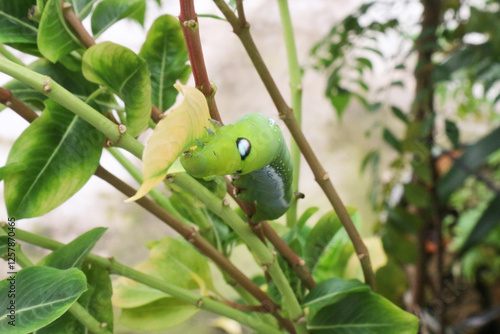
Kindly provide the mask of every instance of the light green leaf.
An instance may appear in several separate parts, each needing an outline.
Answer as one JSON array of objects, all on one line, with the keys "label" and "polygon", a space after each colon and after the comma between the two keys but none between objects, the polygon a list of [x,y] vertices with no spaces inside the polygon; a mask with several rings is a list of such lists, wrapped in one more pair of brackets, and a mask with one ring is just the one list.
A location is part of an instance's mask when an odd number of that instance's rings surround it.
[{"label": "light green leaf", "polygon": [[145,42],[141,49],[139,55],[147,61],[149,70],[151,74],[152,96],[152,102],[162,111],[169,109],[175,102],[178,92],[173,85],[178,79],[184,84],[191,72],[190,66],[185,64],[189,60],[185,42],[178,18],[168,15],[163,15],[156,19],[149,31]]},{"label": "light green leaf", "polygon": [[42,16],[38,32],[38,47],[41,54],[50,61],[55,63],[63,56],[81,47],[81,45],[78,39],[74,34],[65,21],[63,14],[60,0],[49,0],[46,4]]},{"label": "light green leaf", "polygon": [[82,73],[89,81],[103,85],[114,91],[125,102],[126,121],[127,131],[130,135],[135,136],[139,135],[147,126],[151,113],[151,87],[150,76],[147,66],[146,61],[127,48],[111,42],[104,42],[93,46],[86,51],[83,56]]},{"label": "light green leaf", "polygon": [[74,11],[81,20],[83,20],[90,12],[94,3],[98,1],[99,0],[66,0],[66,2],[70,3],[72,6],[73,11]]},{"label": "light green leaf", "polygon": [[108,228],[99,227],[101,228],[95,228],[81,235],[71,242],[56,250],[44,257],[38,264],[62,269],[66,269],[74,267],[79,268],[85,258],[90,252],[96,243]]},{"label": "light green leaf", "polygon": [[338,302],[328,305],[315,313],[313,318],[308,323],[308,328],[311,334],[330,334],[334,333],[339,334],[369,333],[374,334],[416,334],[418,331],[418,319],[413,315],[402,310],[381,296],[370,292],[366,293],[361,292],[347,295]]},{"label": "light green leaf", "polygon": [[26,164],[26,169],[21,172],[8,175],[5,179],[5,198],[7,209],[10,215],[19,219],[40,216],[52,210],[67,200],[83,186],[94,173],[99,163],[104,138],[102,134],[89,124],[58,104],[51,100],[46,101],[47,108],[21,135],[13,145],[6,164]]},{"label": "light green leaf", "polygon": [[123,19],[128,18],[135,20],[142,25],[144,24],[144,20],[146,5],[145,0],[107,0],[99,3],[96,7],[92,15],[91,25],[94,38],[96,38],[115,23]]},{"label": "light green leaf", "polygon": [[360,292],[369,292],[370,288],[368,285],[364,284],[357,280],[352,280],[346,281],[339,278],[332,278],[321,282],[315,286],[305,298],[301,305],[304,307],[312,307],[319,308],[333,303],[346,295],[346,294]]},{"label": "light green leaf", "polygon": [[0,167],[0,181],[1,181],[6,177],[9,175],[13,174],[18,173],[26,169],[26,165],[18,163],[13,163],[15,164],[9,164],[2,167]]},{"label": "light green leaf", "polygon": [[36,0],[0,0],[0,43],[11,43],[36,44],[37,36],[37,22],[30,20],[28,15],[30,8],[36,4]]},{"label": "light green leaf", "polygon": [[205,97],[200,91],[193,87],[177,85],[174,86],[185,96],[182,102],[162,118],[154,130],[146,145],[143,155],[143,182],[140,188],[132,198],[126,200],[126,202],[134,201],[144,196],[152,189],[165,179],[170,167],[178,157],[182,153],[187,149],[194,144],[196,140],[207,134],[206,128],[213,129],[213,125],[209,120],[210,118],[208,106]]},{"label": "light green leaf", "polygon": [[120,317],[120,323],[127,327],[138,330],[145,331],[156,331],[163,330],[177,326],[186,321],[199,311],[200,309],[195,306],[179,300],[169,297],[167,297],[162,299],[141,307],[135,308],[122,309],[122,313]]},{"label": "light green leaf", "polygon": [[[183,240],[169,237],[166,237],[158,241],[150,243],[150,261],[157,266],[160,274],[166,281],[188,289],[198,289],[202,290],[206,288],[213,291],[215,289],[212,281],[210,268],[205,257],[203,256],[188,243]],[[205,287],[199,285],[201,279]]]},{"label": "light green leaf", "polygon": [[[63,270],[48,267],[36,266],[21,269],[15,277],[15,282],[16,288],[15,297],[8,298],[9,291],[11,282],[6,279],[0,282],[0,293],[2,297],[0,300],[0,333],[23,334],[28,333],[45,326],[61,316],[78,298],[87,288],[85,276],[81,271],[75,268]],[[15,317],[15,328],[9,324],[11,320],[8,307],[11,305],[11,300],[15,301],[16,316]]]}]

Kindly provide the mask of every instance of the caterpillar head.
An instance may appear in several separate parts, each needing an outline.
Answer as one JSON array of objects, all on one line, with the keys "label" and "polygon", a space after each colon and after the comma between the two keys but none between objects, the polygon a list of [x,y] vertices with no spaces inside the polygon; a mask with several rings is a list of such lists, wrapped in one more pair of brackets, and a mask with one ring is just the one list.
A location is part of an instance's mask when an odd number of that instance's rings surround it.
[{"label": "caterpillar head", "polygon": [[208,136],[197,148],[184,154],[181,159],[181,163],[188,173],[196,177],[204,177],[213,175],[246,174],[259,169],[269,164],[279,152],[280,148],[285,144],[281,131],[274,121],[261,114],[248,114],[233,125],[224,126],[217,130],[215,135]]}]

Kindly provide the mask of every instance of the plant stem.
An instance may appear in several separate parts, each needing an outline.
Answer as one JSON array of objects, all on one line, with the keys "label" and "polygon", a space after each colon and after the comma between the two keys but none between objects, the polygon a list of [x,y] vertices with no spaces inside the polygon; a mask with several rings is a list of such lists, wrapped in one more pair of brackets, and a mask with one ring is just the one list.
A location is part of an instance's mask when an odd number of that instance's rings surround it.
[{"label": "plant stem", "polygon": [[314,174],[316,181],[322,189],[336,212],[343,226],[346,230],[360,261],[366,283],[373,289],[375,288],[375,276],[371,264],[369,253],[364,243],[354,225],[345,207],[337,193],[328,175],[322,166],[303,133],[293,114],[292,110],[285,101],[273,79],[258,50],[249,31],[248,26],[241,28],[238,19],[226,2],[222,0],[213,0],[219,8],[233,28],[234,33],[238,36],[272,99],[279,114],[287,126]]},{"label": "plant stem", "polygon": [[[185,173],[173,175],[174,182],[182,188],[200,200],[213,212],[226,222],[242,239],[255,254],[259,260],[261,265],[270,275],[283,297],[283,304],[288,311],[292,320],[297,321],[303,316],[303,312],[291,287],[274,256],[271,252],[251,230],[249,226],[227,205],[222,201],[216,197],[210,195],[210,191],[197,182]],[[296,326],[297,332],[302,333],[301,323]]]},{"label": "plant stem", "polygon": [[4,56],[4,57],[17,64],[23,66],[25,66],[25,64],[19,59],[15,56],[8,50],[7,50],[3,44],[0,44],[0,54]]},{"label": "plant stem", "polygon": [[31,123],[31,122],[35,120],[38,116],[32,109],[23,102],[12,95],[11,91],[4,88],[0,87],[0,102],[11,109],[15,111],[22,117],[27,121]]},{"label": "plant stem", "polygon": [[[232,308],[218,301],[206,297],[202,297],[195,293],[141,272],[120,263],[112,258],[108,259],[93,254],[89,254],[88,258],[106,267],[111,273],[125,277],[167,293],[173,297],[191,304],[213,313],[233,319],[247,326],[263,333],[276,334],[281,334],[281,331],[258,320],[253,316]],[[16,238],[26,242],[46,249],[55,250],[65,245],[64,244],[48,238],[19,229],[16,229]]]},{"label": "plant stem", "polygon": [[215,101],[215,90],[209,81],[200,40],[199,29],[199,24],[197,19],[197,15],[195,11],[193,0],[180,0],[180,14],[179,18],[186,43],[189,57],[192,69],[196,87],[205,95],[209,108],[211,118],[216,120],[223,124]]},{"label": "plant stem", "polygon": [[[278,0],[279,9],[287,54],[290,81],[291,97],[291,106],[296,120],[299,126],[301,126],[302,114],[302,77],[297,55],[294,34],[287,0]],[[294,193],[299,193],[299,184],[301,153],[297,144],[293,139],[291,145],[291,155],[293,163],[293,175],[292,188]],[[296,224],[297,218],[297,212],[298,200],[294,200],[286,214],[287,227],[292,227]]]}]

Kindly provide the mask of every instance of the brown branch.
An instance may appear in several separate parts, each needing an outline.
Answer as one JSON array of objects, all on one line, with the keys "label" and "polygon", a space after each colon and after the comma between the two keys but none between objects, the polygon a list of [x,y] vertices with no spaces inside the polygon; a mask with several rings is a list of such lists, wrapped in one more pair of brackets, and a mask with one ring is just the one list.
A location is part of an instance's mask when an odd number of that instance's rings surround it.
[{"label": "brown branch", "polygon": [[17,98],[12,94],[10,90],[0,87],[0,103],[3,104],[13,110],[17,113],[23,118],[30,123],[34,121],[38,116],[32,109],[23,102]]},{"label": "brown branch", "polygon": [[375,279],[368,251],[364,243],[354,225],[345,207],[337,193],[328,175],[320,163],[304,135],[293,114],[292,110],[287,104],[274,81],[256,46],[250,33],[248,24],[242,25],[239,18],[234,14],[225,1],[221,0],[214,0],[214,1],[233,28],[234,33],[238,36],[273,101],[280,116],[287,126],[314,174],[316,182],[320,185],[336,212],[339,218],[347,232],[356,252],[361,264],[366,283],[375,289]]},{"label": "brown branch", "polygon": [[206,97],[210,112],[211,118],[216,120],[223,124],[215,101],[215,90],[212,86],[209,80],[202,50],[199,31],[199,25],[196,12],[195,11],[193,0],[180,0],[180,14],[179,18],[186,43],[190,61],[196,86]]},{"label": "brown branch", "polygon": [[[78,17],[74,12],[70,3],[62,1],[63,15],[67,24],[69,24],[77,36],[80,41],[86,48],[90,48],[92,46],[96,44],[94,39],[87,31],[82,24],[81,20]],[[157,124],[163,117],[163,112],[156,106],[152,104],[151,116],[152,120]]]}]

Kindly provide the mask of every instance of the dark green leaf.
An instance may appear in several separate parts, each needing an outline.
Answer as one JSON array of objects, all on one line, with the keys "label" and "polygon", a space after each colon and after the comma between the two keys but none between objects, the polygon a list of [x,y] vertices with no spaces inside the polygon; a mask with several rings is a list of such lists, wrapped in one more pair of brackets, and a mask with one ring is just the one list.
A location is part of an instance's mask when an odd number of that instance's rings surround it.
[{"label": "dark green leaf", "polygon": [[99,131],[58,104],[51,100],[46,101],[47,109],[21,134],[12,147],[7,162],[9,164],[24,164],[27,168],[21,172],[9,175],[5,178],[5,200],[9,215],[14,216],[19,219],[40,216],[52,210],[64,202],[80,189],[94,173],[99,163],[104,137]]},{"label": "dark green leaf", "polygon": [[336,111],[338,118],[341,118],[349,102],[351,97],[351,93],[349,91],[345,90],[340,90],[336,93],[333,93],[328,96],[330,96],[330,100],[332,104]]},{"label": "dark green leaf", "polygon": [[376,150],[372,150],[364,157],[360,167],[360,171],[361,173],[365,172],[366,168],[370,163],[374,168],[378,168],[378,167],[380,160],[380,151]]},{"label": "dark green leaf", "polygon": [[418,255],[418,250],[412,235],[403,233],[397,230],[391,226],[387,226],[382,237],[383,246],[386,253],[399,261],[403,263],[410,264],[414,263],[417,259]]},{"label": "dark green leaf", "polygon": [[423,186],[415,184],[404,184],[404,197],[407,202],[420,208],[424,208],[428,206],[430,202],[430,197],[429,193]]},{"label": "dark green leaf", "polygon": [[342,225],[336,213],[332,210],[323,215],[310,232],[306,240],[304,260],[306,261],[306,264],[310,271],[314,271],[314,270],[319,259],[334,236],[342,226]]},{"label": "dark green leaf", "polygon": [[347,294],[361,292],[369,292],[370,288],[368,285],[364,284],[357,280],[350,280],[346,281],[340,278],[332,278],[327,280],[326,280],[319,283],[312,289],[302,302],[302,307],[312,307],[319,308],[334,303]]},{"label": "dark green leaf", "polygon": [[9,237],[6,235],[1,235],[0,238],[0,257],[1,257],[8,251],[9,245],[8,247]]},{"label": "dark green leaf", "polygon": [[419,324],[418,318],[413,315],[402,310],[384,298],[374,293],[353,293],[346,296],[340,301],[325,307],[317,312],[308,324],[309,331],[313,334],[330,334],[334,333],[343,334],[360,333],[383,334],[416,334],[418,330]]},{"label": "dark green leaf", "polygon": [[399,205],[395,207],[388,210],[387,224],[395,228],[404,233],[417,234],[422,224],[422,219],[417,215],[408,212],[405,207]]},{"label": "dark green leaf", "polygon": [[370,60],[366,58],[361,58],[363,57],[355,59],[362,65],[362,66],[367,67],[372,70],[373,69],[372,64]]},{"label": "dark green leaf", "polygon": [[438,183],[438,193],[442,202],[446,202],[452,193],[460,187],[469,174],[477,170],[481,165],[485,163],[487,157],[494,152],[500,149],[500,127],[494,130],[474,144],[466,148],[462,156],[458,159],[450,170]]},{"label": "dark green leaf", "polygon": [[[62,315],[78,298],[87,288],[85,275],[79,270],[75,268],[63,270],[48,267],[34,266],[20,270],[15,277],[15,281],[16,289],[15,296],[11,298],[7,298],[9,291],[11,282],[6,279],[0,282],[0,293],[3,297],[0,300],[0,332],[4,333],[21,334],[28,333],[43,327],[47,325]],[[11,304],[11,299],[15,301],[16,316],[15,317],[15,327],[9,325],[9,308]]]},{"label": "dark green leaf", "polygon": [[131,136],[136,136],[142,132],[147,126],[151,113],[151,83],[146,61],[127,48],[110,42],[104,42],[93,46],[86,51],[83,56],[82,73],[89,81],[103,85],[114,91],[125,102],[126,121],[127,131]]},{"label": "dark green leaf", "polygon": [[404,88],[404,83],[401,81],[393,81],[392,83],[391,81],[391,86],[394,86]]},{"label": "dark green leaf", "polygon": [[459,139],[459,130],[456,124],[450,120],[446,120],[445,123],[445,131],[448,138],[453,145],[453,146],[456,150],[458,148],[460,144]]},{"label": "dark green leaf", "polygon": [[385,266],[379,268],[376,272],[376,281],[377,293],[380,294],[392,302],[402,307],[402,298],[404,294],[408,288],[408,282],[407,277],[405,273],[402,268],[390,260]]},{"label": "dark green leaf", "polygon": [[384,127],[383,134],[383,138],[386,143],[398,152],[402,154],[403,153],[403,149],[401,143],[389,129],[385,128]]},{"label": "dark green leaf", "polygon": [[99,227],[101,228],[95,228],[81,235],[71,242],[54,251],[42,259],[38,264],[39,265],[54,267],[60,269],[66,269],[74,267],[79,268],[87,255],[89,254],[96,243],[107,229],[107,228]]},{"label": "dark green leaf", "polygon": [[167,297],[138,308],[127,308],[123,309],[120,318],[120,323],[127,327],[142,331],[156,331],[163,330],[174,327],[186,321],[199,311],[200,309],[195,306],[171,297]]},{"label": "dark green leaf", "polygon": [[60,0],[49,0],[46,4],[42,16],[38,32],[38,47],[41,54],[50,61],[55,63],[63,56],[81,47],[80,43],[74,32],[70,29],[63,16],[61,4]]},{"label": "dark green leaf", "polygon": [[172,85],[178,80],[185,83],[191,72],[191,67],[185,63],[189,60],[186,46],[181,28],[178,19],[169,15],[163,15],[156,19],[148,33],[147,38],[139,54],[142,57],[147,61],[148,67],[151,74],[152,101],[161,111],[165,111],[173,105],[179,92]]},{"label": "dark green leaf", "polygon": [[36,45],[37,39],[37,23],[29,19],[29,12],[32,6],[36,5],[36,0],[0,0],[0,43],[19,43]]},{"label": "dark green leaf", "polygon": [[402,121],[407,124],[409,123],[409,121],[407,115],[399,108],[395,106],[391,106],[391,110],[394,115],[395,116]]},{"label": "dark green leaf", "polygon": [[498,194],[489,202],[487,209],[483,213],[471,232],[467,238],[460,252],[461,255],[465,254],[470,248],[478,244],[482,240],[496,227],[500,224],[500,194]]},{"label": "dark green leaf", "polygon": [[99,3],[96,7],[92,15],[91,25],[94,36],[95,39],[115,23],[123,19],[128,18],[135,20],[142,25],[144,24],[144,20],[146,5],[145,0],[107,0]]}]

